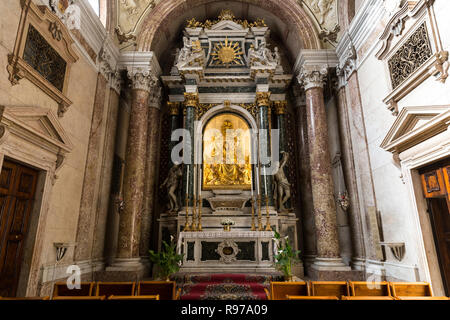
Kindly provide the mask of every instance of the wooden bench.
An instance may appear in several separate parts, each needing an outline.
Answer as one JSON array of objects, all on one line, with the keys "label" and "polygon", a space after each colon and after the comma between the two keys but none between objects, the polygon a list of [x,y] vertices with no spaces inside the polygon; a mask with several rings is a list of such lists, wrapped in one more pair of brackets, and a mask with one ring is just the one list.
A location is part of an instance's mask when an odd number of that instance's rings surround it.
[{"label": "wooden bench", "polygon": [[395,300],[395,298],[390,296],[342,296],[342,300]]},{"label": "wooden bench", "polygon": [[50,299],[49,295],[44,297],[0,297],[0,300],[11,301],[45,301]]},{"label": "wooden bench", "polygon": [[57,301],[84,301],[105,300],[106,298],[106,296],[57,296],[52,298],[52,300]]},{"label": "wooden bench", "polygon": [[135,295],[135,282],[98,282],[96,288],[96,296],[106,296],[108,297],[112,295],[121,296],[131,296]]},{"label": "wooden bench", "polygon": [[450,298],[446,297],[425,297],[407,296],[396,296],[395,299],[400,300],[448,300],[446,301],[450,300]]},{"label": "wooden bench", "polygon": [[138,283],[137,294],[139,296],[143,296],[141,295],[148,296],[159,295],[159,300],[176,300],[177,297],[176,292],[176,283],[173,281],[142,281]]},{"label": "wooden bench", "polygon": [[340,298],[343,296],[350,296],[350,292],[348,282],[344,281],[310,281],[310,290],[311,296],[334,296]]},{"label": "wooden bench", "polygon": [[270,297],[271,300],[286,300],[288,295],[291,296],[310,296],[309,284],[303,281],[301,282],[271,282],[271,286]]},{"label": "wooden bench", "polygon": [[339,298],[335,296],[297,296],[287,295],[287,300],[339,300]]},{"label": "wooden bench", "polygon": [[354,281],[349,281],[350,292],[350,296],[385,296],[392,297],[389,282],[376,282]]},{"label": "wooden bench", "polygon": [[67,283],[63,282],[65,283],[55,283],[54,288],[53,297],[62,296],[92,296],[93,294],[93,290],[95,283],[93,282],[82,282],[80,285],[80,289],[75,289],[77,288],[72,289],[72,290],[68,288]]},{"label": "wooden bench", "polygon": [[414,282],[410,283],[400,282],[390,282],[390,286],[393,297],[433,297],[431,286],[429,283],[423,282]]},{"label": "wooden bench", "polygon": [[115,296],[113,295],[109,297],[108,300],[160,300],[160,299],[159,295],[152,295],[134,296]]}]

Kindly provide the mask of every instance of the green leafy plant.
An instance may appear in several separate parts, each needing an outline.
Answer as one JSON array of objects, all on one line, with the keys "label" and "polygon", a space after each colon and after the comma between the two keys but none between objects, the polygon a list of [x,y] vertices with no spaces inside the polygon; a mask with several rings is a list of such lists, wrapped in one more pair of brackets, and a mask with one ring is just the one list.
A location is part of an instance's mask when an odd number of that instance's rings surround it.
[{"label": "green leafy plant", "polygon": [[292,279],[292,269],[293,265],[294,265],[300,261],[299,255],[300,251],[293,249],[290,244],[288,236],[281,238],[280,234],[276,231],[274,231],[274,240],[276,243],[276,252],[274,256],[275,260],[275,267],[284,274],[286,279]]},{"label": "green leafy plant", "polygon": [[162,241],[163,247],[161,252],[154,252],[153,250],[149,250],[149,257],[151,262],[158,266],[158,273],[161,279],[168,280],[170,275],[179,271],[181,263],[183,259],[183,254],[177,254],[176,249],[176,244],[173,240],[175,239],[171,235],[171,240],[169,245],[166,241]]}]

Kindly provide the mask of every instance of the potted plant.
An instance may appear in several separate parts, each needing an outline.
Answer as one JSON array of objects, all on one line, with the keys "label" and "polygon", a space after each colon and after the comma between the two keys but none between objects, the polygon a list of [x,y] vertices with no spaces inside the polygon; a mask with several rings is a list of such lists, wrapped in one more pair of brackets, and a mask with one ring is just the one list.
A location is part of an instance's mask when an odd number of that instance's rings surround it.
[{"label": "potted plant", "polygon": [[166,241],[162,241],[163,247],[161,252],[154,252],[153,250],[149,250],[149,257],[151,262],[158,267],[158,273],[160,278],[169,281],[170,275],[179,271],[183,258],[183,254],[177,254],[176,249],[176,244],[172,235],[170,238],[171,240],[169,245]]},{"label": "potted plant", "polygon": [[299,256],[300,251],[293,249],[290,244],[288,236],[281,238],[280,234],[276,231],[274,231],[274,240],[276,244],[276,252],[274,256],[275,260],[275,267],[283,273],[286,281],[292,281],[292,266],[300,261]]},{"label": "potted plant", "polygon": [[223,226],[225,232],[226,231],[231,231],[231,226],[236,224],[235,223],[235,222],[229,218],[227,218],[221,221],[221,225]]}]

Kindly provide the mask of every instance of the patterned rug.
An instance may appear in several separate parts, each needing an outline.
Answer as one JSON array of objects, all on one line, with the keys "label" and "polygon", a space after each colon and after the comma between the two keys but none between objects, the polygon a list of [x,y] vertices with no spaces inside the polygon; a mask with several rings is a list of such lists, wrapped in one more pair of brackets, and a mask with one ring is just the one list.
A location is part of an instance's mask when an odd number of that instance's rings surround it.
[{"label": "patterned rug", "polygon": [[181,300],[267,300],[264,288],[270,289],[270,281],[279,280],[279,275],[235,274],[198,274],[194,275],[186,275],[177,277],[177,285],[182,288],[181,295]]}]

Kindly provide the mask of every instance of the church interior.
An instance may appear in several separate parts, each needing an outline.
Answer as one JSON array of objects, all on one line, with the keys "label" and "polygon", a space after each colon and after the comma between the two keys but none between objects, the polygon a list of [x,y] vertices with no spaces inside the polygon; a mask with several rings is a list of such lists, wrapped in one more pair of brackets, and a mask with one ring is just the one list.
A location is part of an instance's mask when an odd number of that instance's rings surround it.
[{"label": "church interior", "polygon": [[450,1],[444,0],[2,0],[0,40],[0,299],[99,300],[448,300],[450,295],[450,84],[449,73],[450,27]]}]

